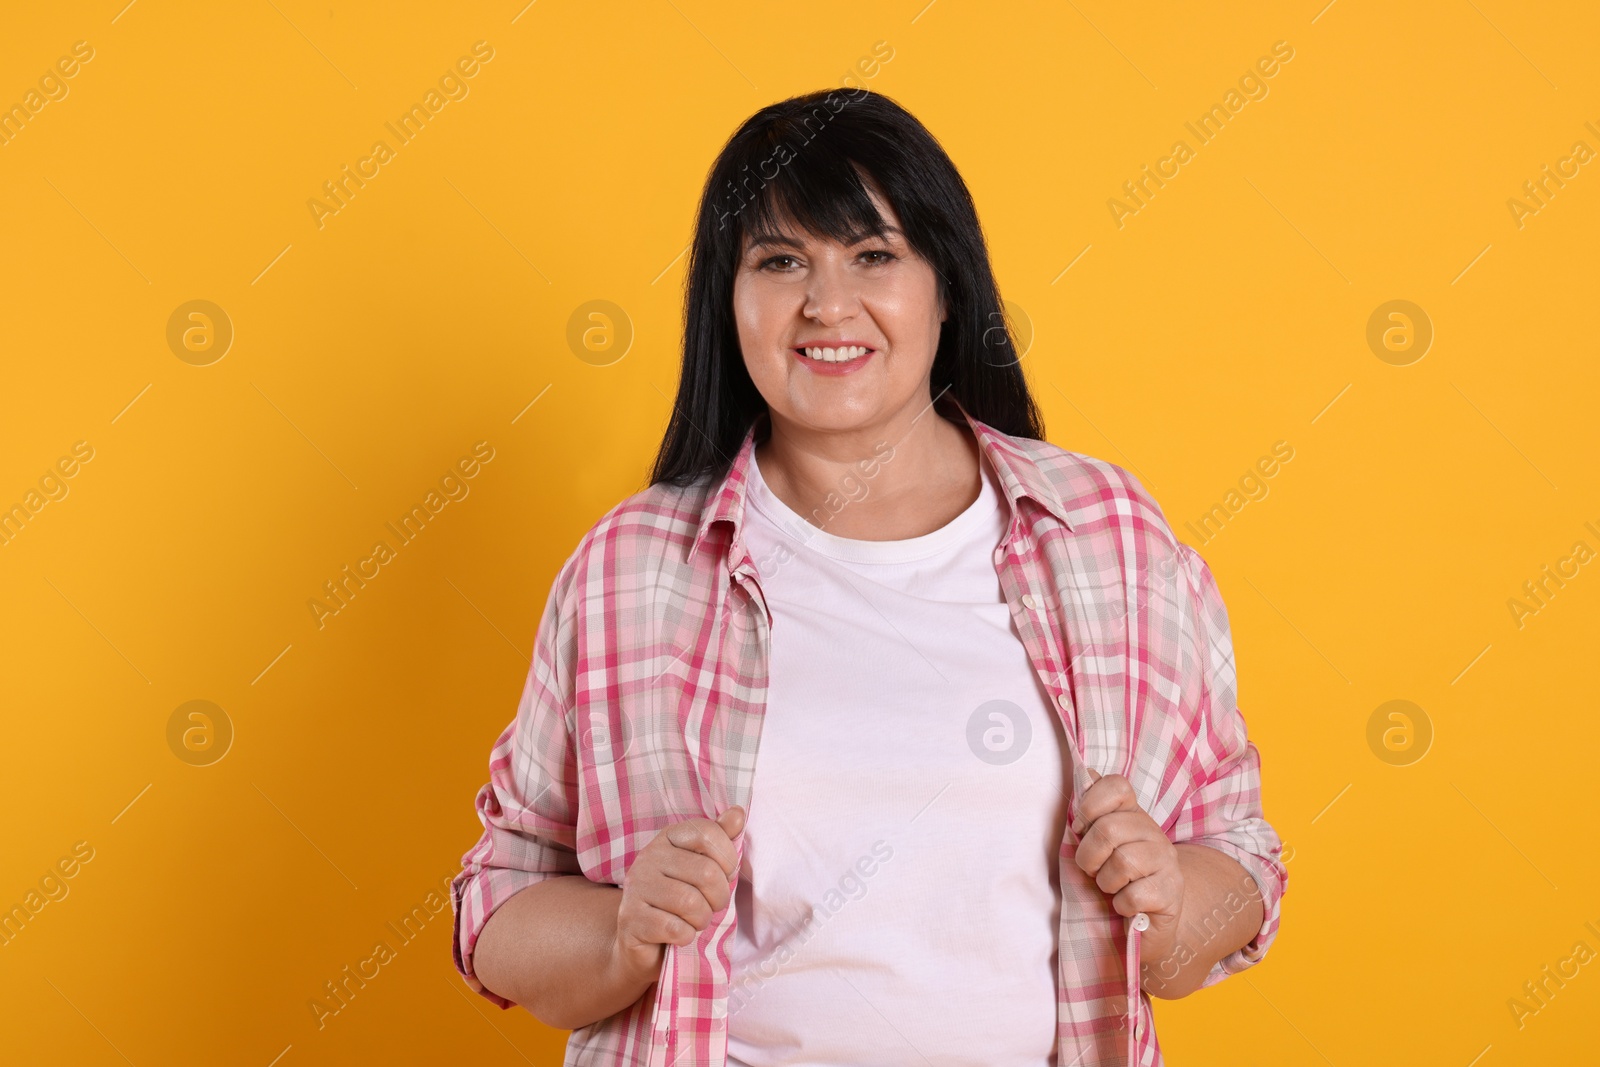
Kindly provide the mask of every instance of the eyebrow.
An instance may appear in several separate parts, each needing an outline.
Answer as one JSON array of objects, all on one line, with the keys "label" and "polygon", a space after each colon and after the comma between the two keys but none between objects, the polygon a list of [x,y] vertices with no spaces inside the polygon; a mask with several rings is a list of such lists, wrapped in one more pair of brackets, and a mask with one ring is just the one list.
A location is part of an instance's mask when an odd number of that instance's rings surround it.
[{"label": "eyebrow", "polygon": [[[759,233],[751,236],[748,245],[751,250],[761,246],[791,248],[797,250],[803,248],[803,241],[782,234],[770,233]],[[892,234],[904,238],[903,230],[891,225],[884,225],[880,231],[859,231],[847,243],[856,244],[876,236],[886,236]]]}]

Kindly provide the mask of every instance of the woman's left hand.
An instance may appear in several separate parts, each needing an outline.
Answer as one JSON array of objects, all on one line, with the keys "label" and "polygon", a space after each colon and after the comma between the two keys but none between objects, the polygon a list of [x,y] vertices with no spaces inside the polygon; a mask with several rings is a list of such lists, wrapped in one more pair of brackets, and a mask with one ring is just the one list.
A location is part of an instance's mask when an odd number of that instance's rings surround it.
[{"label": "woman's left hand", "polygon": [[1150,919],[1150,927],[1141,934],[1141,955],[1147,960],[1164,958],[1175,948],[1184,892],[1184,878],[1177,849],[1157,823],[1139,806],[1132,786],[1123,775],[1102,775],[1090,768],[1093,783],[1084,793],[1071,829],[1080,836],[1075,858],[1077,865],[1094,879],[1101,890],[1113,895],[1112,904],[1116,913],[1130,918],[1143,910]]}]

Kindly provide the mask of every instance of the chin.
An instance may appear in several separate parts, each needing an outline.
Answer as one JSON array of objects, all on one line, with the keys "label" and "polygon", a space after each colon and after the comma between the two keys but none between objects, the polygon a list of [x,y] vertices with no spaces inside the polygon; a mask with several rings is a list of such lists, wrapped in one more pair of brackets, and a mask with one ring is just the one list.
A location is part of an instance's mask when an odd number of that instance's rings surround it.
[{"label": "chin", "polygon": [[795,405],[786,413],[789,420],[800,425],[819,430],[844,431],[859,429],[872,425],[883,414],[883,407],[876,395],[865,397],[839,397],[824,401],[813,401]]}]

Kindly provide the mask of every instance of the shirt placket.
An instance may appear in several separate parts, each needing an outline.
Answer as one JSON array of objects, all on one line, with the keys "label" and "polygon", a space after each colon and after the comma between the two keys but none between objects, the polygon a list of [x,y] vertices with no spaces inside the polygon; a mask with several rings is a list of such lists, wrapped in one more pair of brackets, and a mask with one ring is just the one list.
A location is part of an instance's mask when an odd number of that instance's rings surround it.
[{"label": "shirt placket", "polygon": [[1078,731],[1078,719],[1069,688],[1069,681],[1065,666],[1065,649],[1058,647],[1057,636],[1047,617],[1048,600],[1043,582],[1039,581],[1035,546],[1019,520],[1014,522],[1007,536],[994,551],[994,560],[1003,595],[1013,615],[1019,636],[1061,719],[1071,748],[1074,784],[1069,796],[1069,819],[1076,814],[1076,799],[1081,791],[1077,783],[1084,774]]},{"label": "shirt placket", "polygon": [[[1034,666],[1060,714],[1071,751],[1073,786],[1068,796],[1067,835],[1071,834],[1079,797],[1089,784],[1077,727],[1079,719],[1070,691],[1070,678],[1065,668],[1071,636],[1064,620],[1061,626],[1051,626],[1048,613],[1050,601],[1040,576],[1044,569],[1033,537],[1018,517],[993,556],[1002,591],[1016,620],[1018,632]],[[1127,922],[1123,957],[1126,982],[1127,1064],[1139,1063],[1143,1008],[1138,976],[1140,964],[1140,932],[1149,926],[1149,917],[1142,913]],[[1058,857],[1066,843],[1065,838],[1058,849]]]},{"label": "shirt placket", "polygon": [[[710,977],[704,973],[705,960],[684,961],[681,955],[695,949],[668,945],[667,956],[672,959],[671,992],[657,1004],[665,1011],[666,1026],[657,1026],[657,1054],[650,1062],[658,1067],[693,1067],[726,1062],[727,1014],[709,1020],[710,1033],[697,1034],[693,1048],[685,1047],[680,1036],[679,970],[684,962],[692,962],[702,981]],[[735,589],[741,589],[755,604],[770,631],[772,617],[751,558],[740,539],[728,548],[729,559],[738,558],[729,568],[722,626],[726,627],[740,610]],[[730,881],[730,901],[721,919],[704,933],[697,944],[725,946],[729,930],[737,923],[736,896],[738,870],[742,865],[747,838],[741,834],[735,844],[736,857],[735,874]],[[712,768],[716,780],[708,784],[719,804],[738,802],[750,806],[753,781],[729,783],[723,776],[731,769],[720,760]],[[739,646],[738,668],[746,677],[767,676],[771,663],[755,664],[751,658],[762,656],[762,647],[771,648],[754,634],[746,634]],[[716,995],[726,1003],[726,989],[719,989]],[[727,651],[727,645],[719,645],[719,652]],[[719,672],[729,669],[719,662]],[[713,956],[724,949],[711,949]]]}]

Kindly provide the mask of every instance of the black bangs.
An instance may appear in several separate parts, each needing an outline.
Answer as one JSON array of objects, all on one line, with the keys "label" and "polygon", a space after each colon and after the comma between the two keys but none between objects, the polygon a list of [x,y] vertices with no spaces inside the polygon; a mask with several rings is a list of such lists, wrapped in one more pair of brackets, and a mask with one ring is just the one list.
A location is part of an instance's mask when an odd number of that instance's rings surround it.
[{"label": "black bangs", "polygon": [[[869,188],[892,207],[908,245],[933,267],[947,314],[933,364],[932,399],[954,398],[976,419],[1013,436],[1044,439],[1043,423],[1022,372],[971,195],[954,165],[932,134],[896,101],[866,89],[838,89],[797,96],[758,110],[733,133],[712,165],[700,198],[685,287],[683,355],[677,397],[649,480],[681,485],[725,474],[746,433],[768,408],[745,370],[732,304],[733,285],[747,237],[777,235],[792,227],[844,243],[883,234],[887,225],[868,193]],[[941,415],[965,426],[947,404],[937,406]]]},{"label": "black bangs", "polygon": [[[744,237],[780,234],[788,225],[797,225],[812,234],[846,243],[870,234],[881,236],[886,223],[869,197],[861,173],[834,138],[828,138],[825,131],[792,156],[787,164],[777,165],[774,156],[781,156],[790,141],[781,138],[771,152],[749,161],[738,161],[737,174],[742,178],[765,171],[774,172],[773,178],[750,191],[753,182],[726,180],[723,201],[718,206],[718,224],[731,223],[733,250],[742,249]],[[776,126],[772,135],[781,135]]]}]

